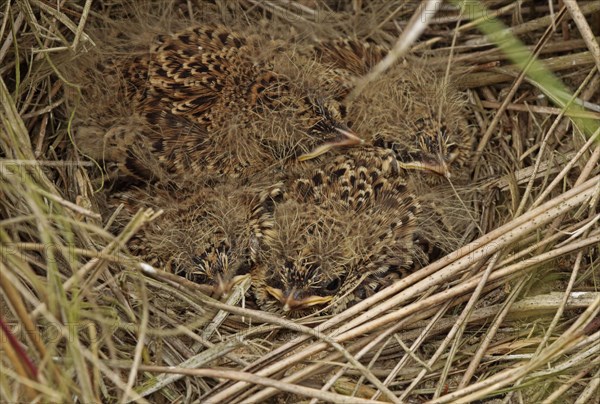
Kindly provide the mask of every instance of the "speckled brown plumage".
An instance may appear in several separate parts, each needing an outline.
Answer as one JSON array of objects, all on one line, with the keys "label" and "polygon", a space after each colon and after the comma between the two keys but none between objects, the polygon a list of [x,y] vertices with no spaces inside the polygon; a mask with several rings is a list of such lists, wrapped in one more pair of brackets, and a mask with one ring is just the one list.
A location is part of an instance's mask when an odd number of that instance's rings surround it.
[{"label": "speckled brown plumage", "polygon": [[261,195],[268,195],[268,188],[262,191],[251,187],[240,187],[236,184],[228,183],[209,187],[199,188],[188,194],[174,193],[160,188],[140,189],[132,189],[113,197],[113,203],[124,203],[129,213],[125,219],[142,207],[149,207],[163,211],[162,215],[145,226],[141,232],[131,242],[129,246],[133,253],[149,264],[182,276],[206,287],[206,293],[216,297],[227,295],[235,284],[247,277],[254,264],[256,252],[264,231],[269,229],[269,223],[263,223]]},{"label": "speckled brown plumage", "polygon": [[[400,62],[374,80],[347,107],[347,114],[354,130],[370,143],[376,146],[390,149],[394,151],[402,167],[407,170],[418,170],[449,177],[452,171],[457,172],[464,164],[472,145],[473,132],[468,128],[466,117],[466,97],[457,90],[451,77],[445,77],[445,73],[436,71],[426,66],[426,60],[415,62]],[[371,70],[386,54],[386,50],[374,44],[341,39],[322,42],[313,47],[316,56],[346,82],[345,88],[350,91],[357,80]]]},{"label": "speckled brown plumage", "polygon": [[356,129],[377,146],[392,149],[404,169],[420,171],[435,174],[425,177],[433,179],[440,176],[460,176],[462,168],[471,149],[473,134],[467,124],[466,115],[466,99],[463,95],[436,73],[424,67],[414,66],[408,69],[395,68],[369,85],[348,111],[357,121]]},{"label": "speckled brown plumage", "polygon": [[447,176],[453,167],[460,168],[473,141],[464,116],[465,99],[442,74],[414,63],[399,63],[366,88],[360,96],[348,103],[346,99],[356,82],[385,56],[386,49],[377,45],[349,39],[327,40],[308,43],[282,40],[241,30],[235,31],[221,26],[204,25],[157,38],[146,55],[110,61],[106,74],[124,80],[126,91],[116,91],[115,97],[125,99],[132,107],[132,114],[114,125],[104,118],[104,128],[81,126],[76,140],[81,149],[95,158],[115,162],[122,167],[122,173],[145,179],[168,176],[195,175],[208,172],[221,175],[246,177],[268,169],[285,170],[297,159],[313,158],[338,146],[355,145],[364,140],[374,145],[394,150],[403,168],[423,170]]},{"label": "speckled brown plumage", "polygon": [[[146,126],[143,141],[150,153],[167,172],[178,174],[209,172],[231,176],[247,176],[267,168],[278,167],[297,158],[311,158],[324,153],[333,147],[357,144],[361,142],[344,123],[343,113],[329,84],[324,92],[320,84],[327,75],[326,68],[306,58],[308,53],[298,50],[296,45],[258,35],[234,32],[224,27],[207,25],[186,30],[177,34],[160,37],[147,55],[137,57],[126,65],[125,78],[128,83],[126,96],[132,100],[135,113],[142,118]],[[145,153],[132,153],[130,140],[120,145],[126,168],[148,177]]]},{"label": "speckled brown plumage", "polygon": [[266,201],[265,211],[272,211],[272,224],[261,244],[258,265],[252,275],[254,292],[260,306],[266,310],[297,316],[320,310],[336,312],[368,296],[388,284],[411,265],[413,250],[413,236],[419,205],[399,174],[400,169],[393,153],[388,150],[370,148],[365,150],[354,150],[345,155],[333,157],[321,168],[308,170],[298,178],[290,181]]},{"label": "speckled brown plumage", "polygon": [[[126,124],[113,126],[102,135],[102,129],[83,127],[78,134],[102,145],[102,159],[119,163],[123,172],[145,180],[164,179],[155,194],[131,194],[129,199],[167,209],[163,217],[148,227],[132,246],[141,257],[207,286],[211,295],[225,294],[241,275],[252,273],[252,290],[260,307],[298,317],[318,310],[337,312],[389,284],[410,267],[416,254],[413,239],[428,245],[427,235],[416,230],[420,208],[407,179],[418,169],[430,184],[463,165],[472,139],[464,117],[465,98],[450,83],[426,67],[401,62],[368,86],[357,98],[346,100],[357,80],[386,56],[384,47],[347,39],[306,43],[286,41],[218,26],[205,25],[158,38],[148,53],[114,65],[126,83],[123,95],[131,104],[133,113]],[[226,183],[213,188],[194,184],[199,176],[216,177]],[[175,184],[179,192],[189,187],[191,196],[172,195],[162,187]],[[311,163],[298,163],[321,155]],[[419,253],[423,264],[426,253]]]}]

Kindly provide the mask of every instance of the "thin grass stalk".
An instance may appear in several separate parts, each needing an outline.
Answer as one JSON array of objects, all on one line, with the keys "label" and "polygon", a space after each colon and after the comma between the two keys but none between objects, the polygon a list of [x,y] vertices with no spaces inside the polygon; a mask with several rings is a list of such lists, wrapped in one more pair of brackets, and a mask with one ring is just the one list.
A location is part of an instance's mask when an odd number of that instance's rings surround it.
[{"label": "thin grass stalk", "polygon": [[541,404],[551,404],[556,402],[565,393],[576,383],[579,381],[589,373],[592,367],[588,367],[574,376],[570,378],[570,379],[563,383],[544,400]]},{"label": "thin grass stalk", "polygon": [[592,54],[596,63],[596,68],[600,73],[600,47],[585,17],[576,1],[572,0],[563,0],[563,4],[565,5],[578,28],[580,33],[586,44],[589,50]]},{"label": "thin grass stalk", "polygon": [[[152,314],[157,316],[173,326],[175,331],[163,330],[158,331],[152,330],[148,330],[148,334],[165,337],[169,337],[181,335],[185,335],[191,338],[196,342],[191,349],[192,352],[198,352],[204,347],[210,350],[222,345],[213,343],[202,336],[190,331],[199,327],[208,321],[202,318],[190,324],[184,325],[180,324],[159,310],[153,310]],[[243,340],[251,335],[248,330],[243,330],[242,333],[230,335],[228,341],[236,341],[236,348],[241,345]],[[180,297],[182,301],[201,313],[205,312],[204,308],[200,306],[186,295],[180,293]],[[241,366],[248,366],[247,362],[235,356],[226,354],[228,353],[223,351],[223,355],[229,360]],[[176,294],[178,291],[163,283],[156,282],[151,286],[156,287],[169,293]],[[196,363],[195,358],[203,355],[207,351],[203,351],[191,358],[189,363],[192,364]],[[264,325],[259,328],[265,329]],[[257,333],[261,333],[260,329]],[[221,349],[226,350],[226,348]]]},{"label": "thin grass stalk", "polygon": [[83,35],[85,35],[84,30],[86,22],[88,18],[91,7],[92,1],[90,0],[86,0],[84,7],[81,14],[79,23],[71,46],[75,52],[78,48],[79,43]]},{"label": "thin grass stalk", "polygon": [[[61,402],[65,401],[63,396],[52,386],[48,386],[47,381],[40,383],[28,378],[23,378],[10,368],[2,366],[2,376],[6,375],[8,379],[12,379],[15,383],[22,384],[25,388],[38,393],[31,398],[31,402],[36,402],[42,399],[46,402]],[[14,389],[12,384],[7,389],[0,389],[0,399],[3,395],[6,399],[4,402],[14,403],[23,401],[23,397],[18,394],[20,389]],[[11,393],[13,396],[8,397],[6,393]],[[0,341],[0,346],[3,344]]]},{"label": "thin grass stalk", "polygon": [[[410,352],[415,352],[425,340],[428,334],[433,330],[434,326],[442,317],[446,313],[450,306],[450,301],[444,303],[442,307],[436,312],[431,320],[427,324],[419,334],[419,335],[414,341],[410,348]],[[411,357],[408,353],[401,358],[383,382],[388,386],[395,379],[400,371],[408,362]],[[371,398],[376,399],[379,395],[379,391]],[[430,367],[429,363],[425,363],[425,368]],[[430,369],[424,369],[423,371]],[[402,400],[402,395],[400,397]]]},{"label": "thin grass stalk", "polygon": [[[373,404],[383,403],[384,402],[353,397],[349,397],[334,393],[326,392],[311,388],[282,382],[250,373],[231,370],[207,369],[190,369],[166,367],[142,365],[139,370],[164,373],[179,373],[190,376],[197,377],[223,378],[228,379],[244,381],[248,383],[269,386],[276,389],[290,393],[318,399],[327,402],[343,403],[352,404],[356,403]],[[206,403],[213,403],[213,401],[206,401]]]},{"label": "thin grass stalk", "polygon": [[600,159],[600,144],[595,149],[582,170],[580,175],[576,181],[574,185],[578,185],[587,179],[598,166],[598,162]]},{"label": "thin grass stalk", "polygon": [[594,334],[586,337],[568,350],[564,351],[564,355],[569,354],[574,350],[574,353],[560,362],[553,364],[553,366],[547,369],[540,370],[529,375],[528,376],[529,379],[544,378],[561,374],[566,372],[570,369],[581,367],[581,364],[588,363],[595,365],[600,365],[600,331]]},{"label": "thin grass stalk", "polygon": [[535,358],[523,365],[502,371],[494,375],[483,381],[481,381],[437,399],[428,402],[432,404],[440,404],[450,402],[465,403],[486,397],[491,393],[499,390],[544,365],[553,359],[558,357],[565,351],[576,344],[585,325],[595,317],[600,310],[600,295],[577,319],[566,332],[561,335],[552,345],[546,348]]},{"label": "thin grass stalk", "polygon": [[[376,386],[381,388],[393,402],[397,401],[395,396],[377,378],[336,341],[324,334],[315,331],[315,329],[309,328],[266,312],[239,308],[235,306],[231,306],[221,303],[207,297],[203,302],[210,307],[221,310],[224,310],[261,321],[279,325],[286,328],[312,336],[319,340],[325,341],[326,344],[331,346],[343,354],[346,359],[354,366],[364,372],[365,377]],[[195,288],[196,284],[190,281],[182,280],[178,276],[166,273],[161,273],[145,263],[140,268],[143,273],[151,277],[188,285],[191,289]]]},{"label": "thin grass stalk", "polygon": [[[382,314],[405,301],[410,296],[414,296],[427,290],[431,283],[437,284],[445,281],[467,267],[472,261],[480,259],[510,244],[515,240],[543,225],[558,215],[583,202],[593,195],[595,186],[600,182],[600,176],[594,178],[535,209],[530,211],[451,254],[429,265],[416,273],[410,275],[378,293],[345,311],[317,327],[314,331],[322,333],[326,329],[340,323],[345,324],[335,331],[334,336],[338,336],[343,333],[372,318],[377,318]],[[288,357],[286,361],[275,363],[256,372],[262,376],[267,376],[282,370],[282,364],[287,363],[292,359],[301,360],[325,347],[321,344],[315,344],[310,349],[295,355]],[[214,397],[215,401],[225,400],[245,388],[244,383],[236,383],[218,393]],[[274,351],[273,357],[292,348],[307,338],[303,337],[296,339]],[[372,308],[362,315],[346,323],[343,322],[353,315],[390,296],[392,298]],[[430,282],[419,288],[406,287],[429,276]],[[502,241],[498,244],[491,245],[492,241],[498,239]]]},{"label": "thin grass stalk", "polygon": [[[394,333],[404,325],[402,323],[397,325],[393,326],[384,331],[370,342],[368,344],[355,354],[356,359],[360,360],[363,356],[379,345],[380,345],[383,340],[387,338]],[[332,387],[348,370],[351,367],[347,365],[342,367],[325,383],[321,389],[322,391],[326,391]],[[309,404],[316,404],[315,398]],[[376,400],[378,397],[372,397],[372,400]],[[385,380],[384,383],[387,387],[390,384],[385,384]]]},{"label": "thin grass stalk", "polygon": [[[452,301],[447,301],[441,309],[437,311],[432,320],[424,331],[423,339],[417,339],[409,349],[403,346],[403,348],[407,354],[397,365],[396,368],[403,363],[406,363],[409,358],[419,361],[414,352],[423,340],[426,333],[433,325],[437,319],[441,317],[447,308],[451,305]],[[400,328],[405,327],[405,322],[401,322],[385,330],[357,354],[357,358],[360,358],[371,350],[392,333],[397,332]],[[344,372],[347,371],[347,367],[345,367],[339,371],[324,385],[323,390],[327,386],[331,387],[336,381],[338,379],[343,376]],[[394,372],[392,371],[383,382],[388,387],[394,377]],[[377,390],[371,398],[375,400],[380,396],[381,392]],[[372,362],[376,359],[378,355],[374,355]]]},{"label": "thin grass stalk", "polygon": [[[210,339],[214,332],[216,332],[220,326],[225,320],[229,314],[229,312],[221,310],[222,311],[217,312],[211,323],[208,324],[204,329],[202,333],[202,338],[206,340]],[[227,305],[235,306],[238,302],[244,298],[244,296],[250,287],[250,278],[248,277],[235,287],[232,294],[228,298],[226,302]]]},{"label": "thin grass stalk", "polygon": [[[3,107],[4,113],[0,114],[0,119],[3,129],[3,135],[7,137],[7,143],[14,146],[11,150],[5,150],[7,156],[16,159],[34,160],[27,130],[23,122],[20,118],[13,99],[5,84],[4,80],[0,77],[0,104]],[[3,170],[7,168],[0,166]]]},{"label": "thin grass stalk", "polygon": [[[510,65],[498,67],[489,72],[474,72],[457,80],[461,87],[474,89],[477,88],[483,89],[482,87],[513,81],[519,75],[520,71],[517,67]],[[562,55],[550,57],[542,60],[547,69],[554,73],[571,69],[574,65],[579,66],[588,66],[593,67],[594,63],[593,57],[588,50],[577,54]],[[535,82],[529,78],[525,78],[528,83],[535,86]],[[557,108],[562,108],[558,104]],[[581,113],[581,109],[576,112]],[[578,99],[577,104],[581,103]]]},{"label": "thin grass stalk", "polygon": [[[31,318],[23,301],[22,297],[5,276],[0,276],[0,288],[14,311],[15,316],[19,319],[23,327],[30,346],[34,346],[37,352],[38,358],[42,359],[47,358],[48,352],[45,345],[41,339],[36,337],[38,335],[36,327]],[[2,274],[7,273],[8,269],[3,261],[0,261],[0,267]]]},{"label": "thin grass stalk", "polygon": [[[24,22],[24,17],[23,13],[19,13],[16,18],[13,18],[13,13],[10,7],[10,0],[6,4],[6,12],[5,12],[2,24],[2,34],[0,38],[3,38],[6,27],[11,26],[12,28],[12,32],[18,32]],[[0,65],[7,65],[2,63],[4,60],[8,51],[13,45],[13,41],[15,37],[12,35],[7,35],[6,39],[0,48]],[[8,20],[12,18],[10,23]]]},{"label": "thin grass stalk", "polygon": [[[28,1],[19,3],[26,3],[29,7],[27,8],[29,11],[30,7],[29,2],[33,2],[39,9],[44,11],[50,15],[55,18],[65,27],[69,29],[78,39],[77,44],[81,41],[89,42],[92,46],[96,46],[94,42],[85,32],[84,33],[82,28],[78,38],[77,34],[79,31],[79,25],[83,23],[84,25],[86,19],[84,16],[80,16],[80,24],[76,24],[65,14],[60,12],[55,8],[49,6],[45,3],[37,0],[28,0]],[[67,50],[69,45],[65,44],[64,47],[57,48],[51,49],[54,51]],[[33,28],[34,30],[36,25],[40,24],[36,22]]]},{"label": "thin grass stalk", "polygon": [[[476,276],[472,279],[418,302],[405,306],[386,315],[375,316],[373,320],[343,333],[335,335],[335,340],[341,343],[352,339],[369,332],[373,332],[379,327],[394,321],[401,321],[413,314],[422,311],[424,307],[434,307],[450,299],[470,293],[480,283],[480,277]],[[506,268],[500,269],[490,275],[490,281],[502,279],[511,274],[517,273],[527,268],[568,253],[600,242],[600,235],[587,240],[583,240],[564,248],[553,250],[538,257],[535,263],[519,263]],[[270,372],[275,373],[291,366],[321,351],[326,348],[326,344],[321,342],[310,346],[299,352],[290,356],[279,362],[256,372],[256,374]],[[248,399],[255,402],[267,399],[276,392],[272,389],[266,388]],[[299,377],[299,372],[287,378],[296,381]]]},{"label": "thin grass stalk", "polygon": [[[421,370],[406,389],[402,393],[400,397],[403,401],[427,374],[444,352],[449,344],[454,340],[453,346],[456,346],[464,329],[465,324],[468,322],[472,309],[477,302],[482,291],[489,278],[489,276],[497,263],[500,253],[496,253],[490,260],[475,291],[458,317],[456,322],[435,352],[430,358],[427,363],[427,367]],[[453,350],[452,348],[442,372],[438,386],[444,384],[453,358]]]},{"label": "thin grass stalk", "polygon": [[[550,115],[559,115],[563,110],[555,107],[541,106],[525,104],[520,104],[510,103],[506,106],[506,110],[512,111],[527,112]],[[594,119],[600,119],[600,113],[593,111],[582,111],[576,113],[575,117],[579,118]],[[484,108],[493,109],[498,112],[503,103],[492,101],[485,101],[485,100],[480,102]]]},{"label": "thin grass stalk", "polygon": [[34,400],[37,396],[37,392],[25,383],[26,380],[37,381],[37,369],[21,346],[2,319],[0,317],[0,347],[2,348],[2,352],[6,355],[6,359],[12,366],[15,371],[16,381],[21,385],[26,397],[30,400]]},{"label": "thin grass stalk", "polygon": [[[98,331],[95,324],[90,322],[86,327],[88,331],[88,336],[90,343],[91,353],[97,361],[99,359],[101,354],[100,347],[100,341]],[[93,366],[90,370],[92,374],[92,379],[95,383],[94,384],[95,391],[94,392],[97,397],[102,397],[101,386],[102,382],[100,370]]]},{"label": "thin grass stalk", "polygon": [[551,245],[566,237],[566,234],[572,234],[582,228],[590,225],[594,220],[588,218],[580,222],[576,223],[561,230],[561,232],[557,232],[548,237],[546,237],[535,243],[530,245],[526,248],[522,249],[516,253],[512,254],[499,263],[499,266],[504,266],[521,260],[528,256],[534,255],[541,251],[545,251],[547,246]]},{"label": "thin grass stalk", "polygon": [[[504,29],[506,33],[516,36],[518,35],[530,33],[539,29],[545,28],[552,24],[552,22],[555,18],[555,12],[554,14],[550,14],[524,22],[514,27],[505,27]],[[580,8],[583,15],[591,15],[600,10],[600,5],[592,1],[585,4]],[[478,46],[490,44],[490,40],[486,37],[477,38],[470,42],[473,46]],[[486,12],[480,22],[485,22],[485,17],[494,11],[486,10]]]},{"label": "thin grass stalk", "polygon": [[[298,371],[283,378],[282,381],[288,383],[298,383],[303,380],[316,374],[326,372],[332,365],[327,366],[326,364],[335,362],[342,358],[340,352],[333,352],[325,357],[318,363],[304,367]],[[261,402],[277,393],[275,389],[268,388],[256,391],[249,391],[252,395],[246,394],[247,390],[235,397],[234,403],[242,402],[242,397],[244,402],[250,403],[255,402]],[[373,337],[365,337],[351,344],[348,349],[354,351],[361,349],[372,340]],[[304,350],[301,354],[307,358],[322,351],[324,347],[311,345]],[[282,360],[286,364],[285,368],[293,366],[298,362],[297,355]],[[405,325],[404,321],[398,324]]]},{"label": "thin grass stalk", "polygon": [[578,151],[574,157],[569,161],[561,171],[555,178],[544,190],[537,198],[530,208],[534,208],[540,205],[543,201],[550,193],[564,178],[567,174],[572,168],[580,157],[589,149],[592,144],[600,138],[600,126],[594,133]]},{"label": "thin grass stalk", "polygon": [[[548,342],[564,311],[566,304],[578,275],[581,262],[583,255],[580,250],[577,255],[573,269],[564,294],[563,300],[559,306],[554,316],[534,354],[534,357],[539,355]],[[523,378],[515,383],[515,387],[517,387],[522,383]],[[590,235],[587,231],[586,234]],[[459,387],[465,387],[464,385]],[[509,394],[507,398],[511,395]]]},{"label": "thin grass stalk", "polygon": [[[433,397],[436,398],[442,394],[442,386],[446,386],[446,381],[451,370],[451,366],[455,356],[458,351],[461,344],[461,339],[466,329],[467,324],[476,304],[480,297],[492,271],[496,266],[501,254],[498,251],[490,260],[486,269],[481,276],[481,280],[458,319],[456,326],[456,336],[452,338],[454,341],[451,347],[445,364],[441,374],[439,382]],[[520,284],[512,292],[512,297],[501,312],[497,314],[494,323],[497,325],[501,323],[509,309],[511,304],[516,298],[522,287],[522,279]],[[483,342],[480,347],[480,349],[492,340],[494,332],[494,326],[488,329],[483,337]],[[470,368],[477,359],[476,354],[469,365]],[[467,367],[467,372],[470,370]]]},{"label": "thin grass stalk", "polygon": [[[371,369],[376,366],[381,356],[384,352],[387,347],[391,344],[392,338],[397,339],[397,333],[392,334],[394,335],[388,337],[383,343],[373,347],[374,348],[369,348],[370,352],[376,348],[378,349],[373,353],[371,360],[369,361],[368,368]],[[379,390],[372,389],[365,385],[365,378],[361,375],[358,380],[355,384],[355,388],[353,390],[352,395],[356,395],[360,391],[368,388],[373,391],[373,395],[379,392]],[[406,352],[409,348],[403,345],[402,346]],[[343,383],[343,379],[338,381],[337,385]],[[383,333],[387,333],[386,329]]]},{"label": "thin grass stalk", "polygon": [[[600,365],[600,342],[599,338],[600,334],[596,335],[591,344],[577,344],[572,350],[576,349],[579,351],[562,362],[554,363],[545,370],[538,371],[528,375],[523,378],[522,386],[526,387],[536,383],[536,380],[550,380],[554,377],[558,377],[566,374],[571,370],[577,370],[581,368],[583,364],[589,364],[593,367]],[[512,394],[507,394],[504,398],[504,402],[512,397]],[[521,387],[520,379],[515,385]],[[522,391],[520,390],[511,390],[510,393]],[[539,399],[534,397],[535,402]]]},{"label": "thin grass stalk", "polygon": [[[533,172],[528,182],[521,202],[517,210],[517,215],[520,215],[525,208],[525,204],[528,199],[534,184],[534,180],[539,169],[548,140],[554,132],[562,120],[563,117],[567,109],[563,109],[561,113],[558,115],[542,140],[538,154],[539,158],[535,161]],[[585,87],[586,84],[590,81],[593,76],[593,71],[589,73],[577,90],[569,102],[569,105]],[[545,198],[538,197],[531,207],[533,208],[539,205]],[[571,162],[577,161],[578,158],[572,158]],[[560,173],[555,179],[560,177]],[[544,188],[548,190],[548,187]]]},{"label": "thin grass stalk", "polygon": [[600,369],[592,376],[588,384],[580,395],[577,399],[574,404],[583,404],[591,402],[596,396],[597,398],[597,393],[600,388]]},{"label": "thin grass stalk", "polygon": [[[533,51],[528,55],[523,67],[519,74],[513,83],[512,83],[507,95],[504,98],[497,111],[482,137],[473,156],[471,164],[473,167],[477,165],[478,161],[503,115],[525,78],[532,68],[541,50],[550,38],[551,29],[547,28],[543,36],[536,44]],[[560,21],[566,12],[564,8],[556,17],[556,22]],[[542,150],[540,150],[540,156],[542,154]],[[483,24],[483,21],[478,22]]]},{"label": "thin grass stalk", "polygon": [[[217,344],[193,357],[186,360],[177,365],[178,368],[192,369],[209,365],[213,361],[227,355],[227,354],[240,347],[240,341],[236,339],[230,339],[230,340]],[[153,376],[136,388],[135,390],[140,396],[145,397],[158,391],[185,377],[185,374],[177,373],[173,373]]]},{"label": "thin grass stalk", "polygon": [[134,354],[125,391],[120,399],[120,403],[126,403],[129,397],[131,397],[133,386],[137,379],[137,373],[141,363],[143,350],[146,345],[146,336],[149,320],[149,314],[148,303],[149,305],[147,290],[143,281],[140,281],[141,303],[142,313],[138,329],[137,342],[135,346]]},{"label": "thin grass stalk", "polygon": [[[576,160],[582,155],[584,151],[588,149],[591,141],[595,138],[600,138],[600,126],[596,133],[581,147],[579,151],[567,164],[565,168],[574,165]],[[580,175],[575,183],[575,185],[582,183],[591,173],[591,168],[587,163]],[[557,176],[551,184],[546,187],[542,194],[543,195],[545,194],[547,189],[559,183],[558,180],[563,178],[567,174],[567,170],[563,169]],[[563,219],[563,215],[559,215],[553,222],[549,228],[558,228]],[[537,202],[541,203],[542,200],[541,195],[534,203],[534,207]],[[599,191],[597,192],[595,197],[597,201]],[[543,251],[542,246],[537,252]],[[543,238],[548,238],[552,236],[547,235]],[[597,190],[600,191],[600,188]]]},{"label": "thin grass stalk", "polygon": [[348,96],[346,100],[348,103],[357,98],[367,85],[378,77],[388,69],[401,57],[409,50],[413,43],[417,40],[436,14],[439,4],[438,0],[428,0],[419,6],[392,48],[381,61],[374,66],[371,71],[357,81],[354,88]]},{"label": "thin grass stalk", "polygon": [[[255,0],[245,0],[247,1],[255,6],[270,10],[280,17],[286,20],[300,20],[307,24],[313,22],[308,20],[301,15],[296,13],[291,13],[290,10],[284,7],[277,5],[270,1],[265,0],[261,1]],[[292,14],[294,18],[290,18],[290,14]],[[288,5],[287,3],[284,5]]]},{"label": "thin grass stalk", "polygon": [[[531,275],[526,275],[518,281],[517,285],[513,288],[509,297],[502,306],[501,309],[496,315],[491,325],[486,331],[482,339],[482,342],[473,356],[459,383],[458,388],[466,387],[475,374],[484,356],[493,340],[517,299],[525,286],[526,283],[530,281]],[[439,394],[436,398],[440,396]]]},{"label": "thin grass stalk", "polygon": [[565,307],[568,299],[573,289],[574,284],[578,276],[582,258],[583,258],[583,254],[580,250],[577,255],[567,286],[564,293],[563,300],[557,310],[550,324],[547,329],[541,342],[535,352],[534,356],[539,354],[546,345],[550,339],[552,334],[564,312]]},{"label": "thin grass stalk", "polygon": [[[86,360],[90,362],[91,366],[97,369],[117,387],[123,391],[127,391],[127,386],[121,379],[121,377],[105,364],[103,360],[100,360],[94,356],[92,352],[83,347],[81,353]],[[130,394],[131,398],[137,402],[135,403],[149,404],[149,401],[142,397],[134,391],[131,391]],[[129,368],[129,365],[126,366]]]},{"label": "thin grass stalk", "polygon": [[401,10],[405,7],[405,4],[400,4],[400,5],[396,7],[396,8],[386,15],[386,17],[375,27],[367,34],[367,37],[372,37],[375,33],[376,32],[380,30],[395,17],[396,17]]},{"label": "thin grass stalk", "polygon": [[[509,14],[507,13],[515,12],[516,8],[521,6],[519,3],[512,2],[502,7],[494,10],[487,10],[490,12],[484,16],[481,16],[467,23],[462,25],[459,29],[461,31],[467,31],[477,27],[480,24],[487,18],[496,18]],[[468,9],[469,5],[468,2],[461,2],[461,11],[459,17],[465,14],[470,15],[469,13],[464,13],[463,9]]]}]

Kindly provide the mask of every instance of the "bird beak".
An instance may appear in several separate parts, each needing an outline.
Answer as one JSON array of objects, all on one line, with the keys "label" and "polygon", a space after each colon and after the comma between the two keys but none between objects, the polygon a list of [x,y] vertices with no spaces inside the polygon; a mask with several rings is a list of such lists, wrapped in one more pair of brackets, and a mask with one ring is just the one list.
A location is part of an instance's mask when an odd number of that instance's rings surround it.
[{"label": "bird beak", "polygon": [[298,157],[298,161],[304,161],[312,159],[317,157],[327,152],[333,148],[336,147],[352,146],[362,144],[365,142],[359,136],[350,129],[344,129],[335,127],[336,131],[341,135],[341,139],[335,141],[329,142],[317,147],[310,152],[302,155]]},{"label": "bird beak", "polygon": [[213,294],[216,298],[227,298],[235,286],[241,283],[250,277],[250,275],[246,274],[244,275],[240,275],[234,276],[230,281],[225,281],[221,275],[218,275],[217,280],[217,284],[214,289]]},{"label": "bird beak", "polygon": [[328,304],[332,300],[332,296],[310,296],[302,299],[298,299],[294,298],[294,289],[290,294],[285,294],[279,289],[267,286],[266,291],[272,296],[278,300],[283,306],[283,311],[287,312],[295,310],[303,309],[317,305],[321,305]]},{"label": "bird beak", "polygon": [[413,161],[408,163],[398,162],[401,167],[407,170],[420,170],[429,171],[442,176],[446,178],[450,178],[451,176],[450,170],[447,163],[444,159],[440,157],[431,162],[423,161]]}]

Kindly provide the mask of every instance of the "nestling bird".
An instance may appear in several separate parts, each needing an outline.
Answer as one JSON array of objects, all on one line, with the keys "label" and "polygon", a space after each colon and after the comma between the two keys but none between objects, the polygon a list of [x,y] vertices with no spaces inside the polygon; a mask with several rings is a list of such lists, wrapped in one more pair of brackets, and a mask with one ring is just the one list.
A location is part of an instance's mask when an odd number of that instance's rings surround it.
[{"label": "nestling bird", "polygon": [[326,40],[313,43],[272,39],[266,34],[247,33],[248,29],[232,30],[223,26],[203,25],[171,35],[160,36],[146,54],[109,63],[105,74],[124,81],[115,97],[123,97],[132,107],[131,116],[101,128],[81,125],[76,141],[83,151],[95,158],[118,163],[124,172],[145,179],[156,177],[157,172],[174,176],[211,172],[221,175],[246,177],[270,168],[286,170],[290,162],[314,158],[338,147],[367,143],[394,150],[403,169],[422,170],[444,176],[463,164],[473,141],[465,119],[465,98],[443,75],[416,63],[400,63],[384,73],[351,102],[346,99],[358,79],[375,66],[387,53],[386,49],[377,45],[350,39]]},{"label": "nestling bird", "polygon": [[133,253],[152,265],[182,276],[192,281],[206,286],[206,293],[217,298],[227,295],[236,284],[248,277],[256,256],[258,245],[262,236],[261,231],[269,228],[269,223],[261,223],[262,204],[260,191],[251,187],[239,187],[235,184],[227,183],[214,186],[195,189],[187,195],[179,195],[160,188],[141,189],[137,188],[129,190],[114,199],[118,202],[124,202],[131,214],[142,207],[150,207],[164,210],[163,214],[145,226],[140,235],[133,239],[129,246]]},{"label": "nestling bird", "polygon": [[410,266],[413,252],[413,235],[419,206],[402,177],[394,154],[389,150],[370,148],[350,150],[347,155],[332,156],[322,168],[308,169],[298,178],[287,183],[265,200],[264,212],[272,212],[272,222],[260,245],[257,267],[252,274],[252,286],[258,303],[263,309],[275,312],[283,312],[294,317],[321,310],[338,312],[385,286]]},{"label": "nestling bird", "polygon": [[[399,63],[381,75],[367,86],[360,95],[347,106],[347,114],[354,130],[373,145],[391,149],[396,153],[399,163],[404,169],[424,171],[447,177],[463,165],[472,146],[473,132],[469,129],[465,115],[467,99],[454,85],[452,80],[428,67],[422,62]],[[312,48],[320,63],[329,66],[350,83],[343,86],[349,92],[358,78],[370,71],[386,55],[386,50],[374,44],[349,40],[322,41]]]},{"label": "nestling bird", "polygon": [[[329,91],[322,91],[321,83],[327,75],[326,69],[296,49],[299,45],[271,39],[266,36],[233,31],[222,26],[203,25],[172,35],[161,36],[147,54],[124,63],[122,73],[127,83],[126,97],[132,101],[134,113],[142,119],[143,136],[135,143],[142,142],[149,153],[132,151],[132,140],[124,135],[122,145],[112,140],[110,147],[120,149],[121,161],[130,172],[138,172],[142,178],[152,173],[147,164],[148,155],[154,156],[163,169],[174,174],[208,172],[234,177],[250,175],[270,167],[280,167],[290,160],[314,158],[336,147],[358,145],[363,141],[344,124],[343,109]],[[78,139],[83,148],[94,141]],[[115,157],[120,153],[112,151],[110,155]]]},{"label": "nestling bird", "polygon": [[[320,310],[336,312],[379,289],[410,268],[414,253],[413,238],[420,208],[404,176],[414,170],[437,174],[425,178],[432,182],[463,164],[472,139],[464,118],[464,97],[431,69],[400,63],[375,80],[356,99],[346,100],[357,80],[379,62],[388,52],[380,46],[353,40],[323,41],[311,44],[281,40],[219,26],[205,25],[158,38],[148,53],[131,59],[116,61],[111,71],[123,78],[125,102],[131,104],[132,114],[108,129],[82,126],[76,139],[81,147],[90,146],[92,156],[119,163],[127,172],[143,179],[171,177],[181,192],[183,183],[194,183],[198,175],[220,175],[226,183],[213,189],[194,185],[187,198],[171,194],[163,187],[153,195],[131,194],[131,198],[166,210],[164,217],[148,227],[138,242],[138,253],[175,272],[209,286],[213,295],[225,295],[239,277],[252,272],[252,285],[258,304],[265,309],[297,316]],[[283,172],[287,182],[268,188],[254,181],[271,175],[275,183]],[[292,163],[319,156],[322,160],[310,165]],[[227,181],[239,177],[242,190]],[[363,143],[357,132],[368,141],[362,147],[342,148]]]}]

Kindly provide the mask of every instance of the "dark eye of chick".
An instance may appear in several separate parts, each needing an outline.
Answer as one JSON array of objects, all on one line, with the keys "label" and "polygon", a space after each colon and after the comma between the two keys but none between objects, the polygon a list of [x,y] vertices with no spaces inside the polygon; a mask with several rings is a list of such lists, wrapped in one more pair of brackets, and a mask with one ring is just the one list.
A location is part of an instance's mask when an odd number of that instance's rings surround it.
[{"label": "dark eye of chick", "polygon": [[442,125],[439,130],[439,132],[442,137],[446,137],[447,135],[447,127],[446,125]]},{"label": "dark eye of chick", "polygon": [[330,293],[334,293],[338,291],[341,285],[341,279],[337,277],[336,277],[325,286],[326,291]]},{"label": "dark eye of chick", "polygon": [[252,268],[252,262],[248,259],[241,261],[239,266],[236,270],[236,275],[245,275],[249,273]]},{"label": "dark eye of chick", "polygon": [[447,154],[449,155],[457,151],[458,149],[458,145],[454,144],[448,144],[446,150],[447,148]]}]

